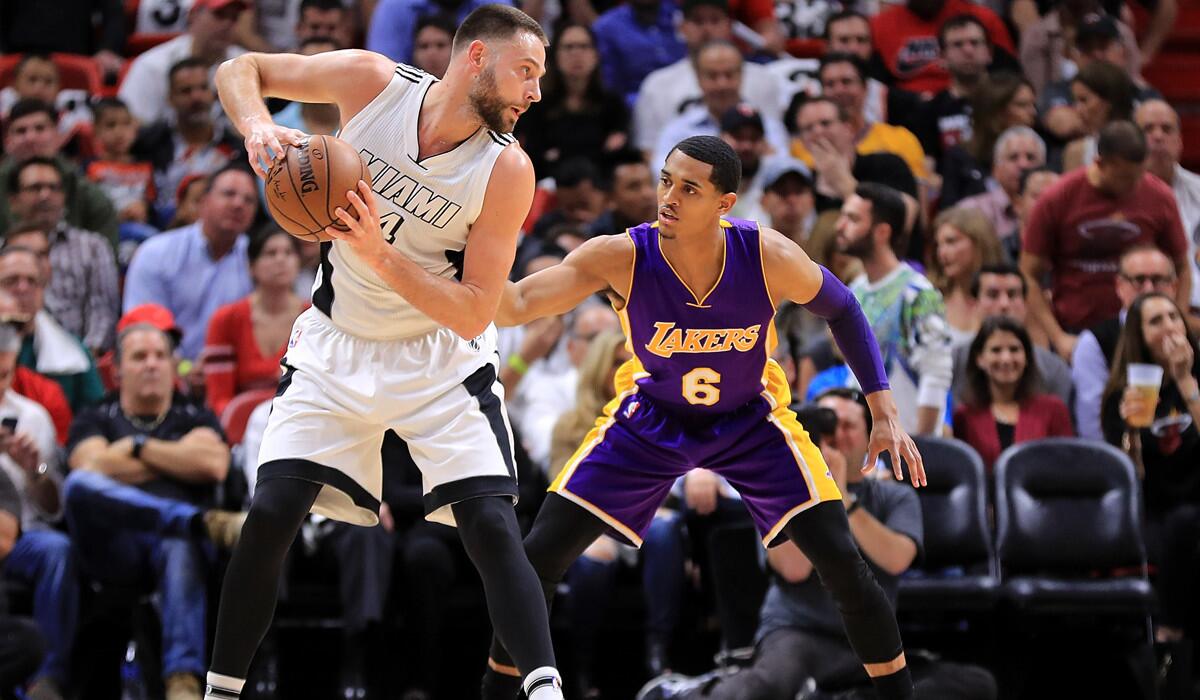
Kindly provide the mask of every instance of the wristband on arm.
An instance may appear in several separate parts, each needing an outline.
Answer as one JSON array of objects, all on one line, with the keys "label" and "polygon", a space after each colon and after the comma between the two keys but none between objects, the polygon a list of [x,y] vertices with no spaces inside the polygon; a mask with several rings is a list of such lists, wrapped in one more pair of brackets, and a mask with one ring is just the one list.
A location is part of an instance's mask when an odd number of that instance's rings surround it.
[{"label": "wristband on arm", "polygon": [[890,388],[882,357],[873,333],[858,302],[850,290],[824,266],[820,266],[822,273],[822,284],[815,297],[802,306],[815,315],[827,320],[834,339],[865,394]]}]

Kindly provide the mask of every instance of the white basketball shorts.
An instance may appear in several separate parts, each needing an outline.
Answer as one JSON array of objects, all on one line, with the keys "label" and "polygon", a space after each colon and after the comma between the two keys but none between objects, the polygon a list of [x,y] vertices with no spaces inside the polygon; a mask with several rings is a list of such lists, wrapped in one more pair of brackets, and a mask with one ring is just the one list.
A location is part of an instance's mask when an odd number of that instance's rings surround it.
[{"label": "white basketball shorts", "polygon": [[408,444],[413,459],[422,473],[426,519],[454,526],[451,504],[479,496],[500,495],[516,499],[518,493],[511,431],[503,403],[503,388],[499,382],[495,326],[468,342],[446,328],[402,340],[367,340],[341,332],[317,308],[310,308],[296,320],[283,363],[283,374],[262,441],[259,457],[258,482],[274,478],[297,478],[323,484],[312,512],[356,525],[376,525],[382,490],[381,444],[388,428]]}]

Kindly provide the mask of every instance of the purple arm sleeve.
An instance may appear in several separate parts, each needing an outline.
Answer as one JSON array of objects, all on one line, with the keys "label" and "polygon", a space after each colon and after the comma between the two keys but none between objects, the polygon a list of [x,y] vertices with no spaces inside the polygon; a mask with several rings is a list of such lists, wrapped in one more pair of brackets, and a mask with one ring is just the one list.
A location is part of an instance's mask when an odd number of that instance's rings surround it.
[{"label": "purple arm sleeve", "polygon": [[813,314],[828,321],[831,332],[848,365],[858,379],[865,394],[890,388],[880,352],[874,335],[859,304],[850,290],[824,266],[820,266],[823,278],[822,284],[816,296],[803,306]]}]

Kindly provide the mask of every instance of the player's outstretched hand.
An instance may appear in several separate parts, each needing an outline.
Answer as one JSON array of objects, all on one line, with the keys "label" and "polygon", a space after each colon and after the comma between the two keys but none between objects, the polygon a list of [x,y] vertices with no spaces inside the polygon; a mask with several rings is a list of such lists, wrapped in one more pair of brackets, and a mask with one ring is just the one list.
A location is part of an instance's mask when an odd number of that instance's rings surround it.
[{"label": "player's outstretched hand", "polygon": [[380,256],[389,247],[382,234],[380,220],[374,196],[366,182],[359,179],[357,191],[347,191],[347,198],[354,210],[355,215],[340,206],[333,212],[346,229],[326,227],[325,231],[330,237],[345,241],[361,257],[368,263]]},{"label": "player's outstretched hand", "polygon": [[900,425],[897,416],[874,418],[873,427],[870,438],[866,463],[861,470],[868,472],[876,468],[879,456],[886,451],[890,453],[893,472],[898,481],[905,480],[901,460],[908,464],[909,473],[914,487],[927,486],[926,476],[921,456],[913,440]]},{"label": "player's outstretched hand", "polygon": [[289,145],[298,146],[309,136],[296,129],[281,126],[271,121],[261,121],[257,120],[248,124],[246,128],[245,145],[249,162],[255,173],[261,178],[265,179],[268,171],[274,162],[283,158],[284,147]]}]

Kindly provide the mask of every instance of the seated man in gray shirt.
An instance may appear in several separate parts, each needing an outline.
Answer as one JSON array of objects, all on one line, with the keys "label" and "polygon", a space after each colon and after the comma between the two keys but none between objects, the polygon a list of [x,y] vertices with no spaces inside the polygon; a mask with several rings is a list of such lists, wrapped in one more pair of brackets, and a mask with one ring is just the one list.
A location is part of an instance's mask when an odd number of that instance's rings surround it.
[{"label": "seated man in gray shirt", "polygon": [[[751,666],[733,671],[719,670],[694,679],[670,674],[651,681],[639,693],[636,700],[699,699],[719,700],[791,700],[807,687],[805,698],[822,698],[835,691],[839,699],[876,697],[865,672],[846,637],[837,607],[814,574],[812,564],[796,546],[786,543],[768,550],[767,557],[773,577],[760,612],[754,657]],[[802,421],[819,447],[842,493],[851,531],[874,575],[895,607],[899,578],[919,556],[924,536],[919,497],[911,487],[888,478],[867,478],[856,466],[865,463],[871,424],[870,411],[860,391],[833,388],[818,397],[815,408],[801,409]],[[917,697],[968,700],[993,700],[998,696],[995,681],[985,669],[976,666],[939,662],[921,663],[912,666]]]},{"label": "seated man in gray shirt", "polygon": [[[982,319],[991,316],[1005,316],[1023,325],[1027,323],[1026,299],[1028,292],[1026,281],[1016,266],[1006,263],[983,266],[976,275],[971,291],[977,302],[977,311]],[[1044,345],[1037,344],[1035,339],[1034,352],[1037,371],[1040,376],[1040,385],[1045,391],[1061,398],[1066,405],[1070,406],[1073,392],[1071,369],[1061,357]],[[956,404],[968,401],[967,363],[970,343],[966,343],[954,349],[953,358],[954,362],[952,392]]]}]

